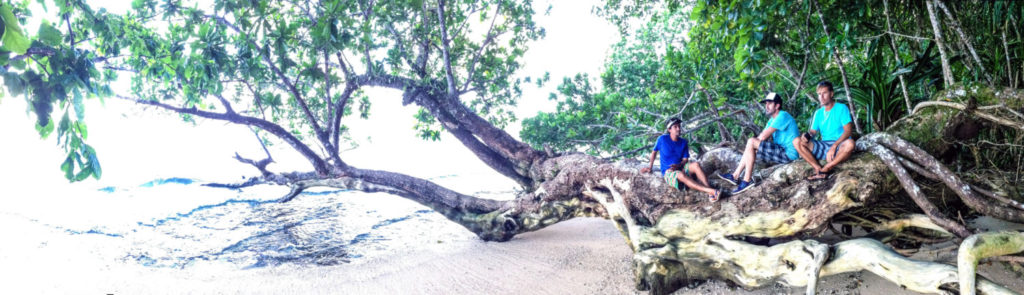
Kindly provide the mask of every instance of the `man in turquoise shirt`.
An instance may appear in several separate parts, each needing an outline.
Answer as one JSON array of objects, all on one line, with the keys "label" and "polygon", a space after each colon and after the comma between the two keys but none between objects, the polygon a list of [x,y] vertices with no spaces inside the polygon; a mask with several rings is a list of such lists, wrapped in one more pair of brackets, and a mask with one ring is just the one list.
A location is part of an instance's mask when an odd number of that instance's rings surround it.
[{"label": "man in turquoise shirt", "polygon": [[[793,143],[799,132],[796,122],[788,112],[781,111],[782,99],[778,94],[772,92],[759,102],[765,105],[765,111],[769,118],[762,132],[757,137],[749,138],[738,166],[731,174],[718,174],[719,177],[737,186],[733,194],[740,193],[752,186],[752,170],[757,159],[763,162],[785,164],[798,158],[798,151],[794,148]],[[739,179],[742,172],[743,178]],[[770,136],[772,140],[768,140]]]},{"label": "man in turquoise shirt", "polygon": [[[828,178],[835,166],[849,158],[855,148],[855,140],[851,137],[853,128],[852,119],[849,109],[845,104],[836,103],[833,97],[834,92],[832,84],[827,81],[821,81],[816,89],[821,107],[814,114],[812,124],[808,133],[798,137],[794,141],[794,145],[799,155],[813,167],[815,172],[808,180],[819,180]],[[817,160],[826,160],[826,164],[822,167]],[[820,141],[812,139],[818,134],[822,135]]]}]

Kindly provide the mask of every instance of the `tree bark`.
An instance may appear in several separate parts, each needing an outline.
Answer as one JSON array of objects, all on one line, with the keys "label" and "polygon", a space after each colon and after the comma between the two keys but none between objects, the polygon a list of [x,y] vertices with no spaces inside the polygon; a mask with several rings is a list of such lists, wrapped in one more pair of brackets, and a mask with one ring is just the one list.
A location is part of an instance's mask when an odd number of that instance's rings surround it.
[{"label": "tree bark", "polygon": [[945,48],[945,45],[942,36],[941,24],[940,24],[936,15],[935,4],[935,0],[929,0],[926,4],[930,21],[932,25],[934,37],[934,41],[935,41],[940,54],[941,63],[943,72],[944,81],[947,87],[952,86],[955,82],[953,78],[949,61]]},{"label": "tree bark", "polygon": [[[908,92],[906,87],[906,83],[903,74],[899,74],[898,77],[905,102],[907,115],[910,115],[912,107]],[[895,39],[890,35],[888,39],[891,47],[893,51],[893,55],[897,62],[897,64],[902,65],[902,62],[899,53],[898,47],[896,46]],[[883,1],[884,12],[886,19],[886,24],[888,32],[892,32],[893,30],[891,25],[890,18],[888,10],[888,0]]]},{"label": "tree bark", "polygon": [[705,96],[708,103],[708,107],[716,122],[716,124],[723,141],[735,141],[732,135],[724,125],[712,98],[709,92],[704,90]]},{"label": "tree bark", "polygon": [[960,26],[959,22],[952,13],[941,0],[935,0],[935,4],[944,12],[951,26],[959,36],[963,45],[967,48],[979,70],[991,87],[993,84],[993,79],[978,56],[971,41]]}]

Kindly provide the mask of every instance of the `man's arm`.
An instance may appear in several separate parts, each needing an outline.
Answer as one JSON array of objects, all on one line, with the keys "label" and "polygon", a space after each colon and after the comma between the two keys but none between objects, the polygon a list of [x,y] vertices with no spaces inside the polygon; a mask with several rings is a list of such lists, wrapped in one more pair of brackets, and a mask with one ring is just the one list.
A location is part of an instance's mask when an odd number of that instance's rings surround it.
[{"label": "man's arm", "polygon": [[756,138],[757,140],[762,141],[768,140],[777,129],[773,127],[766,127]]},{"label": "man's arm", "polygon": [[649,167],[641,168],[641,172],[644,173],[648,173],[652,171],[653,169],[653,164],[658,154],[658,150],[654,150],[651,155],[649,163]]},{"label": "man's arm", "polygon": [[840,138],[835,141],[830,147],[826,156],[826,160],[830,162],[832,160],[832,156],[835,152],[839,145],[840,144],[851,136],[853,127],[852,128],[852,122],[844,125],[843,127],[844,131],[840,137]]}]

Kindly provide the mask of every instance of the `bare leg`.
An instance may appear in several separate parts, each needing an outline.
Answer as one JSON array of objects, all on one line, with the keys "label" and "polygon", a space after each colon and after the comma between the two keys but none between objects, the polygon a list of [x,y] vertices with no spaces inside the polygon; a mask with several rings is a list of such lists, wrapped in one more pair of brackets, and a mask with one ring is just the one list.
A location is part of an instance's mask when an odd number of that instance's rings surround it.
[{"label": "bare leg", "polygon": [[749,182],[749,176],[753,167],[753,162],[755,159],[755,154],[757,145],[753,143],[754,138],[749,138],[746,145],[742,156],[737,167],[732,174],[733,179],[739,180],[741,179],[740,175],[744,172],[744,176],[742,179]]},{"label": "bare leg", "polygon": [[816,175],[822,168],[812,153],[813,145],[812,143],[801,136],[798,136],[794,141],[794,147],[797,151],[801,158],[803,159],[814,168],[814,169]]},{"label": "bare leg", "polygon": [[855,148],[855,144],[853,139],[849,139],[841,143],[839,147],[837,147],[838,151],[834,159],[826,164],[826,165],[819,170],[823,171],[829,171],[837,165],[850,157],[852,153]]},{"label": "bare leg", "polygon": [[710,185],[707,179],[705,174],[700,166],[697,162],[691,162],[688,164],[689,171],[693,173],[697,179],[701,183],[705,186],[710,187]]},{"label": "bare leg", "polygon": [[746,166],[745,173],[743,176],[743,181],[750,182],[752,177],[752,170],[753,170],[756,158],[756,151],[760,144],[755,138],[751,138],[747,140],[747,145],[741,160],[741,166]]},{"label": "bare leg", "polygon": [[677,173],[677,179],[681,182],[687,187],[698,190],[713,196],[716,191],[709,187],[703,185],[697,182],[686,175],[686,173]]}]

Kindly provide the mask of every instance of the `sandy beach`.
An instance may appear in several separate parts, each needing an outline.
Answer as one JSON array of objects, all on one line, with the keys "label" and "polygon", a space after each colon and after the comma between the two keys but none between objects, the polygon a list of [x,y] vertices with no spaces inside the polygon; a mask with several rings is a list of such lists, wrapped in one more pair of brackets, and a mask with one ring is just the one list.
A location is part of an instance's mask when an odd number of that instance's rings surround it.
[{"label": "sandy beach", "polygon": [[[417,222],[393,229],[435,229],[417,233],[423,238],[404,240],[420,246],[403,248],[388,244],[349,263],[327,266],[293,264],[247,269],[232,268],[224,265],[202,265],[181,269],[147,267],[103,253],[107,239],[100,236],[87,236],[72,240],[56,238],[67,234],[50,229],[51,243],[11,238],[2,246],[0,260],[3,264],[2,276],[6,282],[0,286],[0,293],[9,294],[315,294],[647,294],[635,290],[632,278],[631,252],[616,229],[606,219],[582,218],[560,223],[536,232],[526,233],[504,243],[484,242],[433,214],[426,214]],[[825,278],[819,285],[818,294],[914,294],[867,272],[858,272]],[[710,281],[692,288],[679,290],[675,294],[802,294],[805,290],[777,285],[751,291],[734,288],[722,281]],[[46,231],[45,226],[8,214],[0,215],[0,234],[10,237],[32,232]],[[1024,290],[1023,282],[998,266],[982,265],[981,273],[1017,291]]]}]

